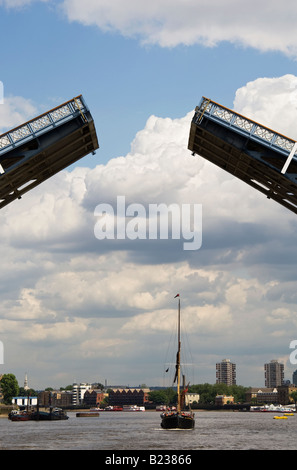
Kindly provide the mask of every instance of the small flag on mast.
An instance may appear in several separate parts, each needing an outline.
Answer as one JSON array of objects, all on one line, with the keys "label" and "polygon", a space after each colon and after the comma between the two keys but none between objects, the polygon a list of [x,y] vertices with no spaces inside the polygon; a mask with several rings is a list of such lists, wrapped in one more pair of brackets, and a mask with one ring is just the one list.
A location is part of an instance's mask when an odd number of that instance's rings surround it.
[{"label": "small flag on mast", "polygon": [[173,298],[179,297],[179,294],[178,294]]}]

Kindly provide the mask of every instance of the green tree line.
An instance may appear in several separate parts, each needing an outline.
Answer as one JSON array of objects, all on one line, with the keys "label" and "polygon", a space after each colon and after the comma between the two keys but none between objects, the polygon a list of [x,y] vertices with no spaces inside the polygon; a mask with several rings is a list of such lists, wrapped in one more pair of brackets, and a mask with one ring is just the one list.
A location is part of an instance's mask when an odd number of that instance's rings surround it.
[{"label": "green tree line", "polygon": [[[203,384],[194,385],[190,386],[188,390],[189,393],[195,393],[200,396],[199,403],[202,404],[215,404],[215,396],[220,395],[233,396],[236,403],[241,403],[246,401],[246,392],[249,387],[237,385],[228,386],[224,384],[210,384],[207,383]],[[170,388],[165,389],[161,389],[149,392],[149,400],[157,405],[162,404],[168,405],[176,403],[177,399],[177,395],[176,391]]]},{"label": "green tree line", "polygon": [[196,393],[200,395],[200,399],[199,403],[204,404],[215,404],[215,397],[218,395],[234,396],[234,403],[241,403],[246,401],[246,393],[250,387],[245,387],[240,385],[236,385],[228,386],[222,383],[218,384],[210,384],[206,383],[204,384],[194,385],[188,388],[190,393]]}]

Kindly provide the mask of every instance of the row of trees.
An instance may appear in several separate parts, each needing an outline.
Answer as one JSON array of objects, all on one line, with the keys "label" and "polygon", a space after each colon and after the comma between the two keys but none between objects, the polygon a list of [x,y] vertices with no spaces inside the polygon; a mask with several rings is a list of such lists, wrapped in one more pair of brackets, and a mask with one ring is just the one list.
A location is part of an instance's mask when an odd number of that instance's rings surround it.
[{"label": "row of trees", "polygon": [[246,393],[250,387],[245,387],[240,385],[236,385],[228,386],[222,383],[213,385],[206,383],[204,384],[194,385],[189,388],[189,392],[196,393],[200,395],[200,399],[199,403],[204,404],[215,404],[215,397],[219,395],[234,396],[234,403],[241,403],[246,401]]},{"label": "row of trees", "polygon": [[[194,385],[190,386],[188,392],[193,393],[199,394],[200,398],[199,403],[202,404],[215,404],[215,397],[218,395],[234,396],[234,402],[241,403],[246,401],[246,392],[249,388],[237,385],[229,386],[222,384],[210,384],[206,383],[204,384]],[[162,389],[149,392],[149,400],[156,404],[165,404],[167,405],[175,403],[177,399],[175,391],[172,388]]]}]

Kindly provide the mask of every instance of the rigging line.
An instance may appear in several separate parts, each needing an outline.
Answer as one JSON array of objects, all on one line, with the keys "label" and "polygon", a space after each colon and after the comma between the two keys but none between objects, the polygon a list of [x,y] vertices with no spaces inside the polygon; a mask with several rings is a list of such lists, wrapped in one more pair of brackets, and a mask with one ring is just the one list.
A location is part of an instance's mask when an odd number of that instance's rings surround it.
[{"label": "rigging line", "polygon": [[[192,379],[192,384],[194,384],[195,377],[194,376],[194,362],[192,353],[191,346],[189,339],[189,336],[187,330],[184,326],[184,322],[182,319],[181,324],[181,331],[182,341],[185,340],[186,345],[187,346],[182,349],[183,353],[184,361],[181,361],[181,365],[188,366],[192,365],[191,375]],[[190,379],[190,377],[187,378]]]},{"label": "rigging line", "polygon": [[[173,337],[177,336],[176,335],[176,329],[174,325],[171,330],[171,333],[169,342],[167,344],[167,352],[166,350],[164,365],[170,365],[171,363],[169,360],[169,355],[171,359],[173,356],[173,351],[172,353],[173,347]],[[166,377],[166,371],[167,367],[164,367],[163,370],[163,386],[165,386],[165,379],[168,378],[168,374]]]}]

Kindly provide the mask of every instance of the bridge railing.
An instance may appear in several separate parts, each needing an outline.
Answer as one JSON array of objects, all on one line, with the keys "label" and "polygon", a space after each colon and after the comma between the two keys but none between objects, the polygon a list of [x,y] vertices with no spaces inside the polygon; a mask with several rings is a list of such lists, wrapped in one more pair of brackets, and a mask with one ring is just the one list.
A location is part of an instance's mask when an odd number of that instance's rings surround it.
[{"label": "bridge railing", "polygon": [[67,120],[72,119],[81,113],[82,118],[87,121],[85,114],[87,108],[84,102],[82,95],[80,95],[43,114],[1,135],[0,136],[0,155],[8,150],[21,144],[25,141],[37,137],[39,134],[63,123]]},{"label": "bridge railing", "polygon": [[197,124],[201,123],[204,117],[216,121],[225,126],[232,128],[238,132],[243,134],[250,138],[255,140],[280,152],[287,156],[294,150],[294,158],[297,144],[294,140],[289,138],[266,127],[209,99],[204,97],[202,97],[199,107],[196,107],[194,121]]}]

